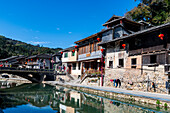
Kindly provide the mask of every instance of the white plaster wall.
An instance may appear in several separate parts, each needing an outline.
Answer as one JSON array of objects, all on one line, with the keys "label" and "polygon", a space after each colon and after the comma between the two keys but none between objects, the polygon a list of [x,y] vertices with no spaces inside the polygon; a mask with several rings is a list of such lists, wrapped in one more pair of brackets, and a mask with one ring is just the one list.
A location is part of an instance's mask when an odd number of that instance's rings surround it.
[{"label": "white plaster wall", "polygon": [[71,73],[73,75],[77,75],[75,76],[81,75],[81,67],[79,71],[78,67],[78,63],[76,63],[76,70],[72,70]]},{"label": "white plaster wall", "polygon": [[110,69],[108,68],[109,66],[109,61],[113,61],[113,68],[117,68],[118,65],[119,67],[119,59],[124,59],[124,67],[125,69],[128,55],[126,52],[126,51],[122,51],[118,52],[113,52],[115,53],[111,52],[112,53],[106,53],[106,57],[105,62],[106,65],[105,66],[106,69]]}]

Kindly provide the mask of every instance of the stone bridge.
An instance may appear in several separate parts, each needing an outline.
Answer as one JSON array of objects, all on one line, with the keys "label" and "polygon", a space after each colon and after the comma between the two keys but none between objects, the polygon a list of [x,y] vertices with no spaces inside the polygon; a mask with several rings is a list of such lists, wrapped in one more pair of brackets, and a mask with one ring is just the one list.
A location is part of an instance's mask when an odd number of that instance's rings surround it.
[{"label": "stone bridge", "polygon": [[36,69],[20,68],[14,68],[4,67],[0,67],[0,73],[6,73],[16,75],[24,78],[29,80],[30,81],[34,83],[41,83],[43,81],[54,81],[56,78],[56,74],[55,76],[54,70],[44,69]]}]

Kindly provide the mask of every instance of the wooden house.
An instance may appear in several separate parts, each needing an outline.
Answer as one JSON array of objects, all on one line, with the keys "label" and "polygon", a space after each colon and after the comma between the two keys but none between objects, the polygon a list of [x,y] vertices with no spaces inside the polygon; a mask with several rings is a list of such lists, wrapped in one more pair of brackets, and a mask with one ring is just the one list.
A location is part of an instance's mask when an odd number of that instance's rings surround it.
[{"label": "wooden house", "polygon": [[36,55],[30,56],[26,58],[26,63],[25,61],[26,68],[41,69],[51,69],[52,68],[51,61],[52,56],[47,54],[42,54],[40,55]]},{"label": "wooden house", "polygon": [[78,47],[78,61],[81,65],[81,74],[88,73],[100,72],[101,70],[100,71],[101,63],[101,57],[102,53],[101,52],[101,47],[97,44],[101,42],[101,40],[98,35],[98,33],[97,33],[95,34],[94,34],[90,36],[75,42],[75,43]]},{"label": "wooden house", "polygon": [[[115,18],[113,17],[103,25],[108,27],[102,34],[102,41],[99,45],[105,48],[106,53],[105,60],[106,64],[105,69],[105,85],[108,86],[112,84],[109,80],[112,79],[121,79],[122,83],[122,87],[128,89],[134,89],[139,90],[148,91],[152,89],[151,83],[155,83],[157,87],[156,91],[162,93],[166,93],[167,84],[168,80],[168,76],[164,74],[169,72],[169,51],[170,47],[169,45],[170,41],[169,36],[170,27],[170,23],[165,24],[158,26],[153,26],[144,22],[135,22],[127,19],[123,17]],[[160,34],[163,34],[163,37],[160,37]]]}]

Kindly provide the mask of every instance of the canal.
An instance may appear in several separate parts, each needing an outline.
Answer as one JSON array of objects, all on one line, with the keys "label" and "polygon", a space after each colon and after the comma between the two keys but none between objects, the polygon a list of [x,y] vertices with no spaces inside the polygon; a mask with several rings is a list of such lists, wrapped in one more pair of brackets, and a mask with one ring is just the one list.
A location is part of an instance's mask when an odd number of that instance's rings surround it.
[{"label": "canal", "polygon": [[165,108],[161,108],[154,106],[150,106],[142,104],[143,105],[137,105],[130,101],[128,102],[124,102],[118,101],[115,99],[110,99],[89,94],[69,89],[59,86],[52,86],[45,84],[14,84],[7,87],[3,86],[5,85],[0,85],[0,113],[53,113],[155,113],[166,112],[168,113],[169,109]]}]

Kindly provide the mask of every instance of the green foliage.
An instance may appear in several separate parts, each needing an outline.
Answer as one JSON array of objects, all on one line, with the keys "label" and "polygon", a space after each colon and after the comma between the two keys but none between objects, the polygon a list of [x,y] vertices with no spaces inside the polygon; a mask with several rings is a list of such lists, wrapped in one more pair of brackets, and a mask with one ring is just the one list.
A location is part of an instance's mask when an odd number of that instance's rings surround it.
[{"label": "green foliage", "polygon": [[166,109],[168,107],[167,103],[165,103],[164,106]]},{"label": "green foliage", "polygon": [[154,25],[160,25],[165,23],[170,22],[170,11],[169,13],[170,5],[170,1],[168,0],[140,0],[140,4],[136,7],[130,11],[125,14],[125,17],[129,18],[135,21],[139,21],[141,20],[145,21]]},{"label": "green foliage", "polygon": [[54,54],[60,50],[62,50],[62,48],[55,48],[55,49],[53,48],[41,47],[38,45],[36,46],[29,44],[19,41],[10,39],[0,35],[0,59],[6,58],[11,56],[18,55],[23,55],[27,56],[39,54]]},{"label": "green foliage", "polygon": [[162,103],[158,100],[157,99],[156,103],[158,106]]}]

